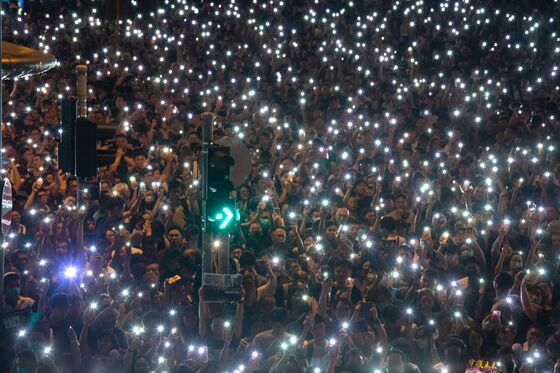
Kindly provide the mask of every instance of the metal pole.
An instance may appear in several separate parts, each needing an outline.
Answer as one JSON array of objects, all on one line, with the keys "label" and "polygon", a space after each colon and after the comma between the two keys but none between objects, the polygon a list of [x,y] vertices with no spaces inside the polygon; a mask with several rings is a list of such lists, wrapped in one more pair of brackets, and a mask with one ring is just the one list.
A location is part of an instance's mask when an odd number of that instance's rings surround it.
[{"label": "metal pole", "polygon": [[[76,118],[87,118],[87,65],[79,65],[76,67],[77,85]],[[77,206],[81,206],[82,202],[82,195],[85,184],[85,181],[83,177],[77,177],[78,187],[76,199],[77,199]],[[75,165],[74,170],[77,170],[77,162],[79,162],[78,150],[75,146]],[[75,137],[71,140],[75,143],[76,139]]]},{"label": "metal pole", "polygon": [[203,113],[201,117],[202,119],[202,149],[199,159],[199,172],[201,176],[201,193],[202,211],[201,216],[202,238],[202,273],[213,273],[212,262],[212,234],[207,231],[206,221],[207,219],[207,211],[206,202],[208,193],[208,148],[212,141],[212,131],[213,113]]},{"label": "metal pole", "polygon": [[87,65],[79,65],[76,67],[77,81],[77,98],[78,98],[77,102],[76,113],[78,118],[83,118],[87,117]]}]

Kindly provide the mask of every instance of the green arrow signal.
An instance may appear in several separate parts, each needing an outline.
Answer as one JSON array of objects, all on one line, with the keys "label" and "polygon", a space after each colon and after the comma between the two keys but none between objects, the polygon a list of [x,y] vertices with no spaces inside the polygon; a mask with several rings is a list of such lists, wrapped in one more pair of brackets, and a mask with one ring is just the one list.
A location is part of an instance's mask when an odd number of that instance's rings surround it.
[{"label": "green arrow signal", "polygon": [[233,212],[227,207],[225,207],[221,210],[225,213],[226,217],[224,219],[223,214],[220,213],[216,215],[216,220],[220,220],[223,219],[222,223],[219,225],[219,229],[225,229],[229,224],[233,218],[234,216]]}]

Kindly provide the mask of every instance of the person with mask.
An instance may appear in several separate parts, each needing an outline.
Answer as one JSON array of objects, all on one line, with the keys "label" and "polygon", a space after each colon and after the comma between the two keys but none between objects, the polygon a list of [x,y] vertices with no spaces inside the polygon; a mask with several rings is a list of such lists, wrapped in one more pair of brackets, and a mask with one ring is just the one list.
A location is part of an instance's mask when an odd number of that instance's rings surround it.
[{"label": "person with mask", "polygon": [[438,359],[437,352],[434,342],[434,329],[428,326],[421,326],[414,331],[414,347],[413,352],[414,360],[423,371],[429,371]]},{"label": "person with mask", "polygon": [[248,227],[247,237],[245,243],[246,247],[252,252],[259,256],[263,250],[266,246],[266,242],[264,242],[263,233],[263,228],[259,222],[256,221],[251,223]]},{"label": "person with mask", "polygon": [[4,312],[16,310],[31,309],[34,305],[35,301],[31,298],[26,297],[21,295],[21,283],[19,274],[15,272],[8,272],[4,274],[4,290],[3,288],[4,297],[3,301],[4,303],[3,307]]},{"label": "person with mask", "polygon": [[272,255],[270,256],[276,257],[285,258],[289,253],[288,247],[286,242],[287,236],[285,228],[282,226],[277,226],[272,230],[271,235],[271,239],[272,243],[271,247],[267,250],[267,254]]},{"label": "person with mask", "polygon": [[459,252],[462,259],[465,259],[469,257],[474,257],[477,261],[478,265],[483,268],[486,266],[486,260],[484,254],[477,241],[473,230],[468,230],[466,226],[462,224],[455,225],[455,235],[452,240],[458,248],[459,246]]}]

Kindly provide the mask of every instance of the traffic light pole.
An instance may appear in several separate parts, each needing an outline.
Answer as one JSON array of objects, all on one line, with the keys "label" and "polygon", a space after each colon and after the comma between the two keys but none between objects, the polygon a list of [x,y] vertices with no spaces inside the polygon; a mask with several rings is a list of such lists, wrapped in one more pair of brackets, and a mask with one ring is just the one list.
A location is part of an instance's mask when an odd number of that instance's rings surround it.
[{"label": "traffic light pole", "polygon": [[208,186],[208,149],[212,142],[212,129],[213,115],[210,113],[203,113],[201,117],[202,119],[202,148],[199,163],[201,178],[201,205],[202,249],[202,273],[213,273],[212,258],[212,234],[208,232],[207,221],[207,208]]},{"label": "traffic light pole", "polygon": [[[79,65],[76,67],[77,81],[77,90],[76,113],[76,118],[87,118],[87,65]],[[76,201],[77,206],[82,206],[83,191],[85,184],[86,184],[84,178],[80,176],[77,177],[78,187]],[[73,170],[77,170],[77,162],[79,162],[79,158],[77,152],[77,147],[75,147],[74,159],[76,163]],[[75,142],[75,139],[72,140]]]}]

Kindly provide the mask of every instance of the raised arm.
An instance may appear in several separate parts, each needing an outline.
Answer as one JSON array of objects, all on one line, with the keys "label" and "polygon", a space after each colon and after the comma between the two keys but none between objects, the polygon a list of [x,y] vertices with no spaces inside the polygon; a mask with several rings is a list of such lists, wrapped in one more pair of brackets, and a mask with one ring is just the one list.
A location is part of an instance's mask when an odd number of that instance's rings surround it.
[{"label": "raised arm", "polygon": [[521,283],[521,291],[520,289],[521,297],[521,301],[522,307],[524,312],[530,320],[534,323],[537,321],[538,311],[536,307],[530,302],[529,295],[527,290],[527,286],[529,281],[528,276],[525,276]]},{"label": "raised arm", "polygon": [[268,280],[267,283],[261,286],[257,289],[257,299],[262,299],[262,297],[266,295],[273,296],[274,296],[276,290],[277,282],[276,276],[272,270],[271,266],[268,262],[267,265],[267,276]]},{"label": "raised arm", "polygon": [[199,305],[198,309],[199,329],[199,337],[203,339],[206,335],[208,326],[207,327],[208,313],[207,306],[206,302],[202,299],[204,299],[204,284],[199,290]]},{"label": "raised arm", "polygon": [[245,294],[242,286],[241,291],[241,301],[237,304],[236,311],[236,317],[234,325],[233,334],[236,338],[240,338],[242,334],[242,330],[244,315],[244,298]]},{"label": "raised arm", "polygon": [[332,287],[332,279],[325,279],[322,285],[322,289],[318,304],[318,309],[317,313],[326,320],[328,320],[327,307],[330,294]]}]

